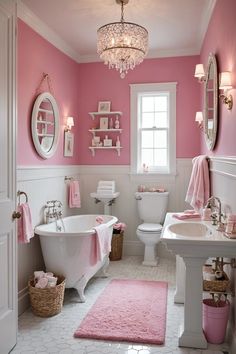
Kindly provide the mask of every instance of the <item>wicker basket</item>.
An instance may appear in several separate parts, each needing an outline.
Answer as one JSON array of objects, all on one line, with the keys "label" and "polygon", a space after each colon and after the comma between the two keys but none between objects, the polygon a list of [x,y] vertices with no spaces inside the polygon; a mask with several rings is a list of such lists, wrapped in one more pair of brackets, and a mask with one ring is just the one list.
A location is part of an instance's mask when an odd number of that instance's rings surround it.
[{"label": "wicker basket", "polygon": [[203,280],[203,289],[204,291],[219,292],[224,292],[228,290],[229,290],[230,286],[230,281],[226,273],[224,272],[223,271],[224,279],[222,280]]},{"label": "wicker basket", "polygon": [[61,276],[57,276],[58,280],[58,284],[54,287],[41,289],[34,286],[34,280],[30,279],[28,283],[29,293],[32,310],[35,315],[42,317],[50,317],[55,315],[61,312],[62,307],[64,298],[65,284],[65,277]]},{"label": "wicker basket", "polygon": [[119,233],[113,233],[112,238],[111,247],[111,251],[109,255],[110,260],[112,261],[121,260],[122,256],[123,246],[123,238],[124,232],[122,231]]}]

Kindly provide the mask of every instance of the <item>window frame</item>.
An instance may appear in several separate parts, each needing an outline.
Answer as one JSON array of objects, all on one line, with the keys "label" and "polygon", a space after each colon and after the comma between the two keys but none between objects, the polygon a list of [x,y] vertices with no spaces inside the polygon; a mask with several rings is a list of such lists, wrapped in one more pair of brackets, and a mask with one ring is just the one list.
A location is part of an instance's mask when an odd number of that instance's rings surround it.
[{"label": "window frame", "polygon": [[[144,173],[140,165],[141,137],[141,131],[139,127],[140,112],[139,111],[139,100],[142,95],[154,95],[164,93],[168,93],[169,97],[169,105],[168,110],[169,120],[168,118],[169,125],[167,131],[168,140],[167,143],[167,158],[168,164],[167,168],[159,166],[159,167],[148,172],[149,173],[145,172],[145,175],[155,174],[159,174],[176,175],[176,90],[177,82],[169,82],[167,83],[136,84],[130,84],[130,91],[131,113],[131,128],[130,132],[131,134],[130,138],[131,144],[131,173],[140,175]],[[156,130],[161,130],[161,128],[157,128]],[[153,127],[151,130],[154,131]]]}]

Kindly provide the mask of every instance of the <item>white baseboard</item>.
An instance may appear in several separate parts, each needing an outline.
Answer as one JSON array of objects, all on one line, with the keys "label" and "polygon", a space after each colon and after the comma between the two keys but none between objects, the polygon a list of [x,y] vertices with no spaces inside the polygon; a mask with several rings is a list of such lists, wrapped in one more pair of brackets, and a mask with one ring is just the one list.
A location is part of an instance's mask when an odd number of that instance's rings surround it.
[{"label": "white baseboard", "polygon": [[20,316],[30,305],[28,290],[28,287],[26,287],[24,288],[18,292],[18,316]]}]

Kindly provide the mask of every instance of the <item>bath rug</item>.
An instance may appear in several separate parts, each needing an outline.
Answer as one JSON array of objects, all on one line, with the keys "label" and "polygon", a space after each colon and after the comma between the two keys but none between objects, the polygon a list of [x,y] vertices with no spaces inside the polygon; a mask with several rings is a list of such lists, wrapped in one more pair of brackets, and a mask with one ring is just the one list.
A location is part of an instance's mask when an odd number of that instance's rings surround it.
[{"label": "bath rug", "polygon": [[109,283],[90,310],[74,334],[75,337],[84,338],[89,338],[114,341],[124,341],[149,344],[163,344],[165,339],[166,321],[167,295],[168,284],[166,282],[156,281],[134,280],[125,279],[123,280],[114,279]]}]

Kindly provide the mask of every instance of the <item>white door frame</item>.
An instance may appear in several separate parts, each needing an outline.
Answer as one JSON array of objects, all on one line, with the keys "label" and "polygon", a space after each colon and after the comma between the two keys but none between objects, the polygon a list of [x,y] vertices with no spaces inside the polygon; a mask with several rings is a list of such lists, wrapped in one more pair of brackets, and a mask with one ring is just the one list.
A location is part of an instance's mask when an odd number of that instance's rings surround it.
[{"label": "white door frame", "polygon": [[0,0],[0,43],[1,47],[0,58],[0,75],[1,79],[0,84],[0,354],[6,354],[13,348],[16,343],[17,335],[17,323],[18,319],[17,312],[17,253],[16,230],[16,222],[12,218],[12,214],[16,207],[16,162],[15,158],[16,144],[16,0]]}]

